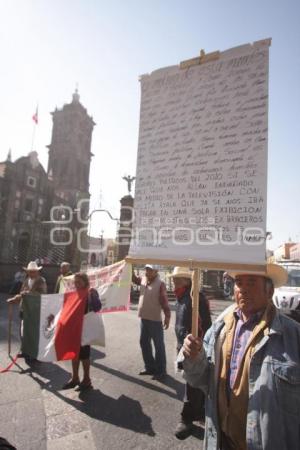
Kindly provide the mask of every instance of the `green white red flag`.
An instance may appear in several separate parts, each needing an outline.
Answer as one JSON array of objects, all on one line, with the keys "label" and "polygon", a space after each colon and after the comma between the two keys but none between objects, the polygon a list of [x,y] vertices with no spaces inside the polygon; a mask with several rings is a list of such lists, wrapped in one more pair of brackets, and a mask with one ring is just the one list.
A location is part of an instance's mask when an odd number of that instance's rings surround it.
[{"label": "green white red flag", "polygon": [[103,307],[100,313],[90,312],[85,315],[86,299],[81,297],[81,293],[74,290],[73,279],[67,278],[65,287],[68,292],[56,294],[42,295],[25,295],[22,302],[23,312],[23,325],[22,352],[36,359],[49,362],[62,360],[77,359],[81,345],[105,345],[105,336],[102,312],[123,311],[128,310],[129,306],[131,279],[131,266],[122,262],[101,269],[101,274],[93,272],[89,274],[91,287],[97,288]]},{"label": "green white red flag", "polygon": [[85,305],[85,300],[76,291],[64,294],[44,295],[25,295],[22,302],[23,312],[23,326],[22,351],[26,354],[41,361],[54,361],[72,359],[77,357],[80,349]]}]

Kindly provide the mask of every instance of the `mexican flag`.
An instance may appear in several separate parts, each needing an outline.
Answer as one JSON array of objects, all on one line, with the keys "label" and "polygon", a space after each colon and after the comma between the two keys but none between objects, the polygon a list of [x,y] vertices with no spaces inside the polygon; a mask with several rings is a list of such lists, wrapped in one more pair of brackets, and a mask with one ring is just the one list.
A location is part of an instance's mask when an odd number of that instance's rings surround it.
[{"label": "mexican flag", "polygon": [[77,359],[81,345],[95,344],[104,345],[104,328],[101,314],[93,312],[84,315],[86,304],[86,300],[79,295],[81,294],[76,291],[63,294],[33,295],[28,294],[23,297],[22,307],[23,309],[23,325],[22,352],[41,361],[47,361],[49,362],[62,360]]}]

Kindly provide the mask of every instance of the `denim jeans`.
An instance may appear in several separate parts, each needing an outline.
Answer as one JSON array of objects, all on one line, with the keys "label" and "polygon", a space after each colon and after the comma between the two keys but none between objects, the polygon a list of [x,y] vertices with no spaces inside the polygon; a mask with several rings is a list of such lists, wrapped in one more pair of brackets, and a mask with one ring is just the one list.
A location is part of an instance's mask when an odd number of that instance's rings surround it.
[{"label": "denim jeans", "polygon": [[[166,373],[166,356],[163,331],[162,322],[155,321],[143,319],[141,319],[141,327],[140,344],[143,358],[146,370],[150,372],[157,373]],[[155,351],[155,357],[153,356],[152,341],[154,345]]]}]

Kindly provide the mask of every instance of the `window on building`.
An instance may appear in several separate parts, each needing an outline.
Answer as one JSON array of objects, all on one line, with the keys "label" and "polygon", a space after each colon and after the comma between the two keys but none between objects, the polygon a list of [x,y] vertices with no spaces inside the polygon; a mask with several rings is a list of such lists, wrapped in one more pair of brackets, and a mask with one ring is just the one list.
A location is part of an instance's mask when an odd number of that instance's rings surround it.
[{"label": "window on building", "polygon": [[25,204],[24,208],[26,212],[32,212],[33,210],[33,199],[29,198],[28,198],[26,199],[25,200]]},{"label": "window on building", "polygon": [[27,185],[34,188],[36,187],[36,178],[29,176],[27,179]]}]

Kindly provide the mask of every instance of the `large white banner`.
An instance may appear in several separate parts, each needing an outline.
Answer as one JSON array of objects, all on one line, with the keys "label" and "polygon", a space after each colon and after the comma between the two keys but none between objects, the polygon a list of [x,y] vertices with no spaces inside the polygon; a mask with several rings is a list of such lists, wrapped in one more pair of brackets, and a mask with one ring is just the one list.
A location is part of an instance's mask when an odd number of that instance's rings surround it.
[{"label": "large white banner", "polygon": [[214,263],[222,269],[222,263],[255,264],[265,264],[267,177],[268,103],[268,74],[270,41],[266,40],[221,52],[218,60],[192,66],[185,69],[174,66],[157,70],[141,77],[141,98],[140,123],[134,208],[133,236],[128,256],[136,258],[206,261]]},{"label": "large white banner", "polygon": [[[101,313],[117,311],[125,311],[129,309],[130,301],[130,294],[132,274],[132,268],[130,264],[121,261],[112,265],[87,271],[87,274],[89,278],[90,286],[94,288],[98,291],[102,305]],[[74,280],[74,275],[67,277],[63,278],[63,282],[61,284],[61,292],[75,291]]]}]

